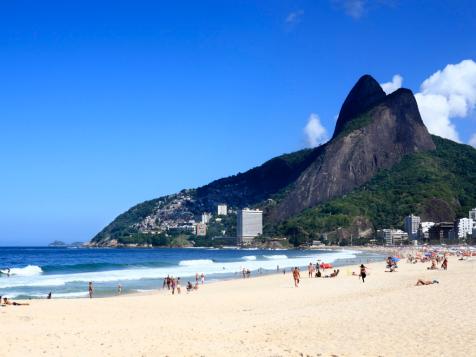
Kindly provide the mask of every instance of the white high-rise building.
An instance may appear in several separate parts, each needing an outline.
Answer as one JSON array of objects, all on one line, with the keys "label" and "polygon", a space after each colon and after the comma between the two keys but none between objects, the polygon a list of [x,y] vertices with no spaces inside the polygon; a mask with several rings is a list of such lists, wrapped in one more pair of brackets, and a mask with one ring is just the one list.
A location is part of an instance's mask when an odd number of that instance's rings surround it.
[{"label": "white high-rise building", "polygon": [[476,226],[476,208],[473,208],[473,209],[469,211],[469,219],[472,219],[473,221],[473,225]]},{"label": "white high-rise building", "polygon": [[378,231],[377,232],[377,236],[382,239],[383,239],[386,245],[402,245],[404,241],[407,241],[409,237],[407,233],[401,230],[397,229],[383,229]]},{"label": "white high-rise building", "polygon": [[262,234],[262,222],[263,212],[260,210],[253,210],[247,208],[239,210],[237,216],[237,238],[238,244],[250,244],[254,238]]},{"label": "white high-rise building", "polygon": [[217,215],[220,216],[226,216],[228,212],[227,209],[227,205],[225,204],[219,204],[217,207]]},{"label": "white high-rise building", "polygon": [[466,238],[467,235],[471,235],[472,233],[473,224],[473,220],[469,218],[462,218],[458,220],[457,225],[457,235],[459,239]]},{"label": "white high-rise building", "polygon": [[418,239],[418,231],[420,224],[421,221],[419,216],[416,216],[412,214],[410,215],[405,217],[404,220],[404,228],[405,232],[407,232],[409,239],[414,240]]},{"label": "white high-rise building", "polygon": [[211,213],[205,212],[203,213],[202,214],[202,218],[201,223],[204,224],[208,224],[211,218]]},{"label": "white high-rise building", "polygon": [[428,240],[429,238],[429,232],[430,228],[434,226],[436,224],[433,222],[421,222],[420,226],[421,232],[421,236],[418,238]]}]

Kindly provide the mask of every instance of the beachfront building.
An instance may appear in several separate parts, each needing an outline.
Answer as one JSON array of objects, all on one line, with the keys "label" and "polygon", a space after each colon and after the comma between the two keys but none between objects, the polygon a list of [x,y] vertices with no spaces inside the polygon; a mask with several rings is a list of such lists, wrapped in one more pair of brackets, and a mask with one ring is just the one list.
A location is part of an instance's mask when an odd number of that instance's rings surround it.
[{"label": "beachfront building", "polygon": [[220,216],[226,216],[228,212],[227,209],[227,205],[225,204],[219,204],[217,207],[217,215]]},{"label": "beachfront building", "polygon": [[404,229],[405,231],[408,235],[409,239],[413,240],[417,240],[418,238],[418,231],[420,224],[421,220],[419,216],[416,216],[412,214],[409,214],[411,215],[405,217],[404,220]]},{"label": "beachfront building", "polygon": [[237,243],[240,245],[246,245],[252,243],[253,239],[262,234],[262,226],[263,212],[260,210],[254,210],[246,208],[245,209],[239,210],[237,216]]},{"label": "beachfront building", "polygon": [[475,225],[476,227],[476,208],[473,208],[473,209],[469,211],[469,219],[472,219],[473,221],[473,225]]},{"label": "beachfront building", "polygon": [[204,224],[208,224],[211,218],[211,213],[205,212],[201,214],[203,215],[202,216],[201,223]]},{"label": "beachfront building", "polygon": [[381,229],[383,230],[378,230],[377,233],[378,238],[382,239],[383,240],[385,245],[401,245],[407,241],[408,241],[409,235],[404,231],[397,229]]},{"label": "beachfront building", "polygon": [[447,243],[452,237],[450,233],[452,229],[453,231],[454,229],[454,223],[452,222],[439,222],[432,226],[429,230],[429,237],[430,241],[442,243]]},{"label": "beachfront building", "polygon": [[429,232],[430,228],[434,226],[436,224],[433,222],[421,222],[419,227],[418,234],[418,239],[421,241],[429,241]]},{"label": "beachfront building", "polygon": [[206,236],[207,232],[207,225],[203,223],[197,223],[195,227],[195,232],[196,236]]},{"label": "beachfront building", "polygon": [[467,236],[472,234],[473,222],[474,221],[470,218],[462,218],[457,221],[455,225],[457,237],[459,239],[465,239]]}]

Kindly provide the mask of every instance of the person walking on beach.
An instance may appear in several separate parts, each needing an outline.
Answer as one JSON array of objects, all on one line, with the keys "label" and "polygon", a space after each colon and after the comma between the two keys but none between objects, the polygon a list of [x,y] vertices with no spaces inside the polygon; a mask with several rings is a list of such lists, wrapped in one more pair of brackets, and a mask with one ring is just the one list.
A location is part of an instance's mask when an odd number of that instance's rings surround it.
[{"label": "person walking on beach", "polygon": [[119,284],[118,283],[117,292],[119,295],[122,294],[122,286],[123,285]]},{"label": "person walking on beach", "polygon": [[442,268],[445,270],[447,270],[448,266],[448,260],[446,256],[445,256],[443,261],[441,267]]},{"label": "person walking on beach", "polygon": [[295,267],[293,270],[293,276],[295,287],[299,287],[300,277],[300,272],[298,267]]},{"label": "person walking on beach", "polygon": [[203,285],[205,280],[205,276],[204,273],[201,273],[201,284]]},{"label": "person walking on beach", "polygon": [[362,279],[363,284],[365,282],[366,274],[366,268],[362,263],[360,266],[360,273],[359,277],[363,278]]},{"label": "person walking on beach", "polygon": [[175,294],[176,282],[175,278],[172,277],[170,278],[171,282],[172,295],[174,295]]},{"label": "person walking on beach", "polygon": [[308,270],[308,277],[311,278],[312,278],[313,272],[313,264],[311,263],[309,263]]},{"label": "person walking on beach", "polygon": [[181,292],[180,277],[178,277],[177,280],[176,285],[177,293],[180,294]]},{"label": "person walking on beach", "polygon": [[94,291],[93,287],[93,283],[90,281],[88,284],[88,291],[90,299],[93,297],[93,291]]}]

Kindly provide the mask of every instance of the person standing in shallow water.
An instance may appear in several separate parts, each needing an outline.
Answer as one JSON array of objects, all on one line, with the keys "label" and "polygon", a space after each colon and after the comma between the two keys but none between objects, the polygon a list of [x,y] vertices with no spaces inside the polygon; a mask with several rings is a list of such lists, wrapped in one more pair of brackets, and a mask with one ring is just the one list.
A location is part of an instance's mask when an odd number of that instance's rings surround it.
[{"label": "person standing in shallow water", "polygon": [[360,276],[362,279],[363,284],[365,282],[366,274],[366,268],[362,263],[360,266]]},{"label": "person standing in shallow water", "polygon": [[93,287],[93,283],[91,282],[89,282],[88,287],[89,297],[92,298],[93,296],[93,291],[94,291]]}]

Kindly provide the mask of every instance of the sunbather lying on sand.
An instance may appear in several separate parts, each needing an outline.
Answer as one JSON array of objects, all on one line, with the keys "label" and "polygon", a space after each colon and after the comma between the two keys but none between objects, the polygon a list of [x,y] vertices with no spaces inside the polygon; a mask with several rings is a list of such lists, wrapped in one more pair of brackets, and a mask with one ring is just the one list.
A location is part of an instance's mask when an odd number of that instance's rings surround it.
[{"label": "sunbather lying on sand", "polygon": [[19,303],[8,300],[9,299],[5,297],[4,299],[3,297],[3,301],[5,305],[22,306],[27,306],[30,304],[26,303]]},{"label": "sunbather lying on sand", "polygon": [[326,275],[325,278],[332,278],[336,277],[339,273],[339,269],[335,270],[334,271],[334,272],[329,275]]},{"label": "sunbather lying on sand", "polygon": [[418,279],[417,284],[416,282],[416,286],[427,285],[436,284],[434,283],[438,284],[440,283],[436,280],[430,281],[431,280],[426,280]]}]

